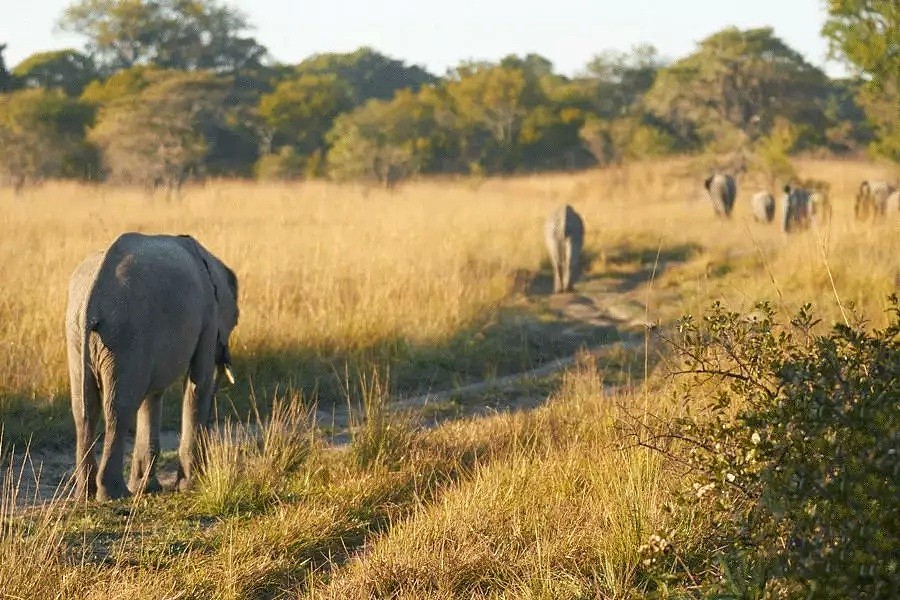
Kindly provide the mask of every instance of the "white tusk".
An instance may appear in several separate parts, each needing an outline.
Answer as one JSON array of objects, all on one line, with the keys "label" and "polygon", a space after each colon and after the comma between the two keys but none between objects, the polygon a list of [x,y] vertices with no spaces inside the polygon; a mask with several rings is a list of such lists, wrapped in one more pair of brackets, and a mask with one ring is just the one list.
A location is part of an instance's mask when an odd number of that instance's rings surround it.
[{"label": "white tusk", "polygon": [[234,385],[236,380],[231,366],[226,364],[227,365],[221,365],[222,372],[224,373],[225,377],[229,383],[229,384]]}]

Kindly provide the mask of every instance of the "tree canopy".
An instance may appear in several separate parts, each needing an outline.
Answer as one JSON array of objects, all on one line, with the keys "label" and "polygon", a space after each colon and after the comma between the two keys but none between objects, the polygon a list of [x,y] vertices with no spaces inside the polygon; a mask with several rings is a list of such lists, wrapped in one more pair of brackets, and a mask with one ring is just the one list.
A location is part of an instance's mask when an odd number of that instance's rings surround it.
[{"label": "tree canopy", "polygon": [[89,105],[65,95],[62,91],[36,88],[17,91],[0,96],[0,177],[18,188],[26,184],[56,177],[84,177],[96,174],[93,164],[94,156],[85,140],[85,131],[93,120],[94,112]]},{"label": "tree canopy", "polygon": [[76,96],[91,82],[97,78],[98,74],[95,66],[91,58],[76,50],[69,49],[55,51],[41,52],[32,55],[17,65],[12,73],[21,86],[28,87],[58,88],[70,95]]},{"label": "tree canopy", "polygon": [[858,98],[865,110],[871,124],[878,134],[873,144],[874,151],[896,162],[900,161],[900,58],[900,4],[892,0],[828,0],[827,5],[828,16],[822,30],[823,35],[828,39],[832,56],[841,58],[865,79]]},{"label": "tree canopy", "polygon": [[77,0],[67,8],[59,21],[60,29],[88,37],[87,48],[102,67],[111,70],[152,63],[163,68],[186,70],[212,70],[218,72],[235,72],[258,65],[266,53],[266,49],[245,33],[249,27],[246,17],[238,10],[225,6],[214,0]]},{"label": "tree canopy", "polygon": [[436,83],[438,79],[419,66],[408,66],[402,61],[391,58],[368,47],[362,47],[353,52],[347,53],[325,53],[315,55],[301,62],[296,68],[299,75],[332,75],[347,84],[352,105],[356,106],[372,98],[387,100],[391,98],[397,90],[409,88],[415,91],[424,85]]},{"label": "tree canopy", "polygon": [[799,122],[809,122],[818,118],[821,107],[817,106],[827,94],[828,80],[820,70],[810,65],[795,51],[774,35],[771,28],[743,30],[728,28],[701,41],[696,52],[661,70],[645,98],[647,107],[652,114],[671,124],[683,138],[703,144],[718,143],[726,149],[757,139],[769,131],[777,115]]},{"label": "tree canopy", "polygon": [[[4,158],[6,179],[19,183],[61,176],[100,176],[119,181],[176,187],[188,177],[223,176],[362,178],[389,184],[420,173],[491,174],[577,168],[682,152],[704,152],[735,168],[753,163],[774,177],[786,176],[789,153],[819,147],[835,152],[855,152],[866,145],[898,161],[897,7],[878,0],[835,0],[828,3],[829,19],[823,30],[835,53],[845,57],[859,73],[855,79],[831,80],[767,28],[726,28],[699,42],[694,52],[673,61],[663,60],[652,45],[638,45],[627,52],[601,49],[576,77],[557,73],[552,62],[540,54],[508,55],[495,62],[463,62],[440,76],[366,46],[351,52],[315,54],[296,64],[275,64],[252,36],[246,16],[219,0],[71,0],[58,25],[85,37],[84,48],[35,53],[8,72],[0,49],[0,104],[7,113],[0,137],[3,148],[24,148],[19,158]],[[65,130],[53,117],[64,106],[80,126]],[[29,114],[20,104],[29,101],[46,108],[47,114]]]},{"label": "tree canopy", "polygon": [[7,46],[6,44],[0,44],[0,94],[11,90],[13,86],[12,74],[8,71],[3,54]]},{"label": "tree canopy", "polygon": [[221,81],[206,73],[182,73],[170,71],[159,71],[149,76],[147,86],[133,93],[123,95],[101,107],[96,124],[89,133],[89,137],[103,152],[104,166],[113,179],[124,182],[175,189],[192,174],[201,174],[204,168],[203,161],[211,146],[204,130],[223,120],[223,101],[227,91]]}]

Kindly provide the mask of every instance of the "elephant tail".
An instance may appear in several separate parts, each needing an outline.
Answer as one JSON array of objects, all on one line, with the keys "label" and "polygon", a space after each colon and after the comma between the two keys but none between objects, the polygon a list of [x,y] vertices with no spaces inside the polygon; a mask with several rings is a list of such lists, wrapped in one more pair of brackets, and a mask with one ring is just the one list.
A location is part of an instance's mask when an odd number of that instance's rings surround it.
[{"label": "elephant tail", "polygon": [[92,414],[97,408],[100,402],[100,397],[99,382],[95,371],[93,367],[91,348],[91,338],[99,323],[97,319],[86,317],[82,332],[81,379],[82,406],[83,410],[82,415],[86,416]]}]

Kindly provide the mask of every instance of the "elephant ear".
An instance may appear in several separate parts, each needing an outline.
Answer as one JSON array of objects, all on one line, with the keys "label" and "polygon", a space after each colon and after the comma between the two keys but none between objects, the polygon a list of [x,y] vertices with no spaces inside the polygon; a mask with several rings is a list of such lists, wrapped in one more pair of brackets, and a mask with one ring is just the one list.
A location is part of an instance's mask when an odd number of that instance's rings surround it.
[{"label": "elephant ear", "polygon": [[236,274],[230,268],[223,264],[224,269],[228,286],[234,298],[237,299],[238,295],[238,280]]}]

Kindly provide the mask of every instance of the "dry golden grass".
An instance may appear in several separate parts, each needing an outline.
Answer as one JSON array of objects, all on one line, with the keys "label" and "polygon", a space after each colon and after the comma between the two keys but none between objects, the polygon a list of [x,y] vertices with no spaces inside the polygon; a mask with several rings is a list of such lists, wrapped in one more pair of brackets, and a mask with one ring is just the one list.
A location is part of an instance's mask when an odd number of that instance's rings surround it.
[{"label": "dry golden grass", "polygon": [[[649,318],[666,322],[685,312],[700,312],[714,299],[742,309],[768,297],[788,316],[803,302],[813,301],[827,320],[839,319],[850,302],[875,326],[885,323],[883,309],[900,273],[900,223],[896,216],[876,224],[852,221],[852,201],[859,179],[885,175],[880,166],[850,161],[799,161],[800,175],[830,181],[836,217],[828,228],[790,236],[751,221],[746,201],[756,189],[752,176],[739,182],[738,207],[731,222],[715,220],[690,160],[680,159],[591,172],[475,181],[412,182],[393,192],[317,182],[289,185],[222,182],[187,189],[180,200],[153,199],[129,190],[55,183],[17,197],[0,190],[0,397],[59,398],[66,396],[62,324],[68,275],[83,256],[127,231],[190,233],[237,270],[240,278],[242,313],[233,348],[237,362],[287,388],[304,381],[303,359],[322,357],[335,368],[356,355],[365,370],[389,357],[414,358],[418,350],[439,347],[483,324],[522,293],[523,272],[535,276],[545,259],[540,226],[550,207],[568,201],[585,215],[590,272],[578,288],[592,294],[610,271],[657,270],[646,294]],[[680,410],[658,386],[610,397],[600,387],[615,367],[583,363],[568,375],[546,406],[537,410],[452,422],[427,432],[382,414],[387,388],[363,385],[354,393],[370,410],[346,452],[325,447],[298,405],[276,410],[269,424],[215,437],[209,456],[212,469],[196,493],[166,495],[117,504],[16,514],[11,499],[0,503],[0,594],[24,589],[29,597],[180,598],[332,597],[337,598],[500,598],[639,597],[646,591],[638,550],[652,531],[671,530],[690,543],[690,524],[669,522],[663,507],[679,479],[658,455],[622,445],[621,408],[665,417]],[[484,351],[464,358],[473,363],[490,358]]]},{"label": "dry golden grass", "polygon": [[[537,272],[544,258],[540,224],[551,206],[568,201],[584,214],[587,227],[586,251],[602,257],[623,248],[653,253],[698,248],[692,269],[676,271],[676,284],[693,287],[685,305],[653,307],[666,316],[705,305],[709,298],[723,297],[743,304],[782,293],[789,308],[807,300],[826,303],[829,317],[838,313],[824,259],[828,258],[838,296],[877,322],[886,295],[895,287],[900,249],[897,219],[874,225],[851,221],[852,199],[859,180],[884,173],[879,166],[849,161],[804,161],[798,164],[801,175],[830,181],[836,218],[828,230],[785,238],[776,227],[751,223],[746,201],[756,188],[750,177],[741,182],[733,221],[715,220],[688,161],[682,159],[590,172],[476,181],[427,181],[411,183],[394,192],[317,182],[290,185],[218,182],[186,189],[179,200],[154,199],[133,190],[54,183],[16,197],[8,190],[0,190],[0,373],[0,394],[44,398],[67,395],[62,325],[67,282],[72,269],[89,252],[104,247],[124,231],[190,233],[233,267],[240,276],[242,313],[233,352],[241,361],[288,360],[281,373],[287,380],[305,356],[329,357],[405,344],[413,348],[444,345],[460,329],[483,320],[515,290],[516,273]],[[748,265],[736,277],[713,281],[710,270],[731,268]],[[593,275],[604,273],[603,259],[592,264]]]},{"label": "dry golden grass", "polygon": [[[548,404],[534,411],[452,422],[433,430],[408,429],[391,451],[362,466],[353,451],[337,452],[316,446],[311,454],[307,435],[283,437],[279,443],[261,448],[257,459],[275,465],[286,452],[306,457],[279,478],[265,499],[253,487],[232,486],[230,502],[212,509],[208,500],[221,497],[221,479],[203,481],[197,493],[140,498],[124,504],[77,507],[56,505],[22,516],[5,507],[3,522],[15,523],[18,535],[0,536],[0,573],[6,590],[28,590],[28,597],[49,598],[62,591],[69,598],[341,598],[628,597],[642,588],[639,548],[650,533],[668,525],[663,507],[669,487],[660,457],[639,449],[622,449],[624,439],[614,425],[622,407],[635,405],[631,396],[607,396],[602,389],[602,368],[588,359],[572,370]],[[296,411],[259,426],[264,432],[304,431],[306,415]],[[213,441],[214,468],[228,470],[229,442],[223,437]],[[381,422],[373,432],[363,432],[363,444],[371,444],[371,435],[390,435]],[[249,441],[247,430],[237,436],[242,443]],[[252,485],[256,476],[245,473]]]}]

